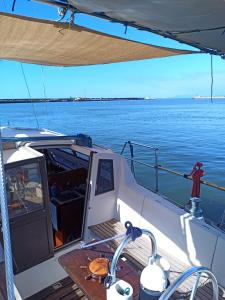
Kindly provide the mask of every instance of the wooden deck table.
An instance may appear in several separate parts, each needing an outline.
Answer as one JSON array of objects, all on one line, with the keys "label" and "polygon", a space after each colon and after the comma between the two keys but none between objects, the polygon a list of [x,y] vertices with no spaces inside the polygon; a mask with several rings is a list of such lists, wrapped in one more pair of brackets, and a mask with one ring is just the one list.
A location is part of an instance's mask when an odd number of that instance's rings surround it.
[{"label": "wooden deck table", "polygon": [[[97,246],[93,248],[83,249],[77,249],[70,252],[59,257],[59,262],[64,269],[68,274],[73,281],[77,284],[90,300],[106,300],[106,290],[103,285],[103,283],[99,283],[98,279],[84,279],[90,273],[88,267],[90,260],[99,257],[103,255],[107,258],[112,259],[113,253],[108,247],[104,246],[97,247]],[[133,295],[134,299],[138,299],[139,287],[139,276],[137,272],[132,268],[126,262],[121,259],[120,258],[117,266],[119,267],[116,273],[118,279],[122,279],[131,284],[134,291]]]}]

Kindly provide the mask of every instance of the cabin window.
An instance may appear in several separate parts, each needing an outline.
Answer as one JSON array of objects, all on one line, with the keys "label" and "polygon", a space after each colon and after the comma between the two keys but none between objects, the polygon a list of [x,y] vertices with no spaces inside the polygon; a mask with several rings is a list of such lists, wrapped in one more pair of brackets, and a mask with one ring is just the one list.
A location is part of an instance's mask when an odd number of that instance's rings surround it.
[{"label": "cabin window", "polygon": [[108,192],[114,190],[114,183],[113,164],[113,160],[107,159],[100,159],[99,161],[97,177],[96,186],[95,195],[97,195]]},{"label": "cabin window", "polygon": [[89,160],[89,156],[85,154],[78,152],[74,152],[76,153],[76,157],[83,160],[88,162]]},{"label": "cabin window", "polygon": [[59,168],[63,168],[61,171],[71,169],[76,169],[81,168],[83,167],[87,169],[88,168],[89,156],[86,155],[75,151],[70,148],[53,148],[51,149],[45,150],[45,154],[43,151],[39,150],[42,153],[44,153],[47,159],[47,165],[48,173],[49,175],[54,172],[55,167],[56,165],[59,172]]},{"label": "cabin window", "polygon": [[74,156],[74,151],[70,148],[60,148],[60,151],[62,151],[67,153],[73,156]]},{"label": "cabin window", "polygon": [[43,194],[40,171],[38,163],[32,163],[21,166],[11,167],[6,170],[6,187],[8,202],[9,217],[11,218],[26,214],[43,208]]},{"label": "cabin window", "polygon": [[59,150],[67,153],[71,155],[76,157],[77,158],[81,159],[88,162],[89,160],[89,156],[83,153],[79,152],[76,151],[70,148],[59,148],[61,149],[57,149]]}]

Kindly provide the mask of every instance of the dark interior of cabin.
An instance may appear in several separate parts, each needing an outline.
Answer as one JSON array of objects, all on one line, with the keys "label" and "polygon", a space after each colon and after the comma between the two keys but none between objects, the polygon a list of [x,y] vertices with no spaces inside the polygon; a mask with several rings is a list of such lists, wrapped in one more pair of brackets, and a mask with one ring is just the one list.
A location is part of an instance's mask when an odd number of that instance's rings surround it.
[{"label": "dark interior of cabin", "polygon": [[58,148],[38,149],[45,157],[48,180],[48,185],[50,204],[51,219],[53,231],[54,247],[56,248],[60,247],[80,238],[81,238],[82,232],[84,213],[86,186],[88,172],[89,156],[75,151],[70,148],[66,148]]}]

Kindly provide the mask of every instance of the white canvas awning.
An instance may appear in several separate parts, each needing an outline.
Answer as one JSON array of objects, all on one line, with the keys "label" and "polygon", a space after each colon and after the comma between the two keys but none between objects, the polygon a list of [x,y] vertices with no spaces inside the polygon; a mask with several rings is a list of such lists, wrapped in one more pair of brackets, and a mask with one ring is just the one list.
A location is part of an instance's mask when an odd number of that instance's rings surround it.
[{"label": "white canvas awning", "polygon": [[100,64],[138,60],[184,54],[189,54],[194,52],[189,51],[160,47],[136,42],[101,33],[85,28],[64,23],[36,19],[8,14],[0,13],[0,59],[13,60],[30,63],[46,65],[63,66],[78,66]]}]

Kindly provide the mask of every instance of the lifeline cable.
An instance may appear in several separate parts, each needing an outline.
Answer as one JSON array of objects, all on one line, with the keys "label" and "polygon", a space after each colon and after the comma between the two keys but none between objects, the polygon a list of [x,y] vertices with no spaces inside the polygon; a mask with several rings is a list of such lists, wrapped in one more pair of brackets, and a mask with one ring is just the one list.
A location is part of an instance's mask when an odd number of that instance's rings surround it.
[{"label": "lifeline cable", "polygon": [[213,86],[214,82],[213,71],[213,56],[211,53],[211,94],[210,95],[211,103],[213,103]]},{"label": "lifeline cable", "polygon": [[26,78],[24,70],[23,65],[24,64],[20,63],[22,71],[22,72],[26,86],[29,97],[32,105],[33,111],[37,125],[37,128],[39,128],[39,124],[36,113],[33,101],[31,97],[31,96],[28,84]]},{"label": "lifeline cable", "polygon": [[45,100],[47,99],[46,88],[44,81],[44,71],[43,66],[41,66],[42,72],[42,78],[43,92]]}]

